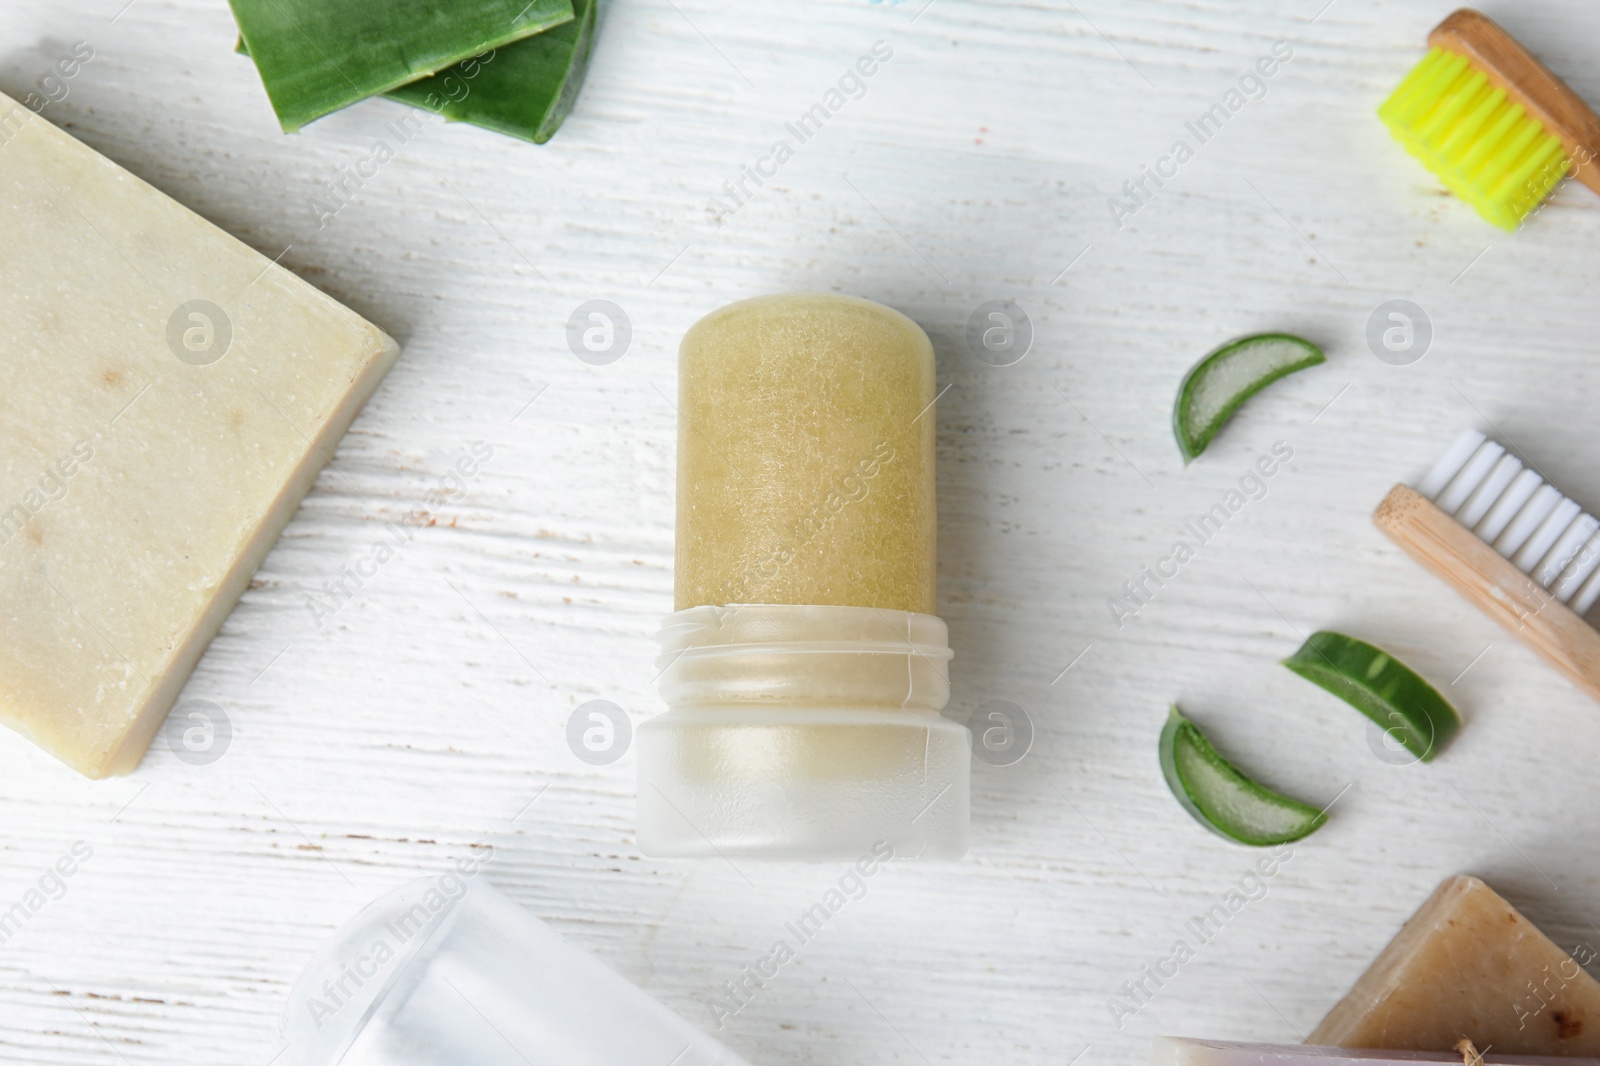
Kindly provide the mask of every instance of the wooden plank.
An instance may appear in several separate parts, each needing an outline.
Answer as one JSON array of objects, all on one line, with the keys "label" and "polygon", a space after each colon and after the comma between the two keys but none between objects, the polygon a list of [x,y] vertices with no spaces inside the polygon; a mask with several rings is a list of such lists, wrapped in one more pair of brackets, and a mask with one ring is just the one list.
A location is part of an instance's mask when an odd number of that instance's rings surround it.
[{"label": "wooden plank", "polygon": [[[322,228],[308,202],[371,153],[404,111],[380,100],[283,137],[220,2],[124,0],[1,1],[0,89],[17,98],[80,38],[97,51],[46,116],[387,329],[405,349],[204,659],[183,695],[222,706],[236,729],[223,759],[194,767],[159,749],[132,778],[89,785],[10,735],[0,735],[0,905],[9,906],[77,838],[96,855],[0,952],[0,1061],[31,1065],[267,1063],[287,988],[318,943],[369,898],[487,842],[504,856],[493,882],[692,1021],[709,1025],[707,1001],[837,880],[842,868],[646,860],[633,845],[633,756],[595,768],[565,747],[566,719],[586,699],[612,699],[638,722],[657,709],[652,632],[671,599],[676,339],[704,311],[767,290],[838,287],[903,309],[931,332],[939,361],[940,604],[954,647],[952,715],[1008,698],[1034,719],[1034,748],[1014,767],[974,766],[974,851],[963,863],[894,864],[718,1035],[757,1066],[989,1061],[1142,1066],[1157,1031],[1292,1042],[1316,1024],[1440,879],[1465,870],[1484,877],[1563,946],[1590,939],[1600,860],[1557,815],[1600,806],[1600,724],[1590,701],[1402,555],[1368,521],[1390,484],[1420,474],[1462,426],[1487,418],[1575,500],[1600,502],[1593,441],[1593,294],[1600,207],[1586,189],[1565,189],[1513,240],[1503,240],[1394,145],[1371,111],[1419,57],[1438,12],[1361,0],[1126,2],[771,0],[760,5],[622,0],[604,6],[596,61],[572,119],[541,149],[472,129],[425,126]],[[1258,858],[1191,823],[1160,781],[1154,744],[1174,698],[1251,774],[1334,806],[1330,823],[1120,1028],[1108,1002],[1170,952],[1188,920],[1236,888]],[[1365,719],[1276,665],[1316,628],[1341,628],[1388,647],[1445,690],[1467,718],[1457,742],[1428,767],[1394,767],[1373,755]],[[1176,383],[1216,343],[1265,327],[1299,331],[1326,347],[1330,362],[1258,395],[1186,471],[1167,428]],[[896,55],[838,115],[719,228],[706,205],[880,38]],[[1121,629],[1106,606],[1282,439],[1295,456]],[[1282,38],[1295,56],[1119,229],[1107,206]],[[423,501],[478,439],[495,456],[319,629],[307,603]],[[1505,20],[1553,69],[1584,72],[1600,23],[1593,5],[1554,0]],[[980,302],[1009,295],[1034,319],[1035,348],[1015,367],[992,368],[964,350],[964,324]],[[609,367],[584,364],[566,348],[565,321],[589,299],[612,299],[633,319],[633,347]],[[1365,332],[1375,308],[1397,294],[1425,307],[1434,349],[1406,368],[1374,359]]]}]

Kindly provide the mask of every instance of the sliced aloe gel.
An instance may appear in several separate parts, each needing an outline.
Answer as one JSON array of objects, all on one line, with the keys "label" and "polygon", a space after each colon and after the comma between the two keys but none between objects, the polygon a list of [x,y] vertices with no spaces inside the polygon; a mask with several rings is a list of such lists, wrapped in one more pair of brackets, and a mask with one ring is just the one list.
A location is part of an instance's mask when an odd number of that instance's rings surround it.
[{"label": "sliced aloe gel", "polygon": [[571,0],[456,0],[442,4],[432,0],[229,0],[241,34],[258,69],[282,128],[291,133],[317,118],[355,102],[441,70],[462,60],[574,20]]},{"label": "sliced aloe gel", "polygon": [[1429,761],[1459,731],[1462,722],[1457,711],[1434,687],[1414,671],[1384,651],[1364,641],[1338,633],[1322,631],[1312,634],[1295,654],[1282,662],[1286,667],[1338,697],[1365,714],[1422,761]]},{"label": "sliced aloe gel", "polygon": [[1293,372],[1325,362],[1325,354],[1315,345],[1297,336],[1283,333],[1264,333],[1239,338],[1213,351],[1190,370],[1181,383],[1173,412],[1174,435],[1186,464],[1204,451],[1221,427],[1246,400],[1273,382]]},{"label": "sliced aloe gel", "polygon": [[1302,839],[1326,822],[1326,814],[1314,807],[1271,791],[1238,771],[1217,752],[1196,726],[1173,706],[1160,740],[1160,760],[1165,778],[1175,797],[1195,819],[1218,834],[1236,842],[1256,846],[1268,846]]},{"label": "sliced aloe gel", "polygon": [[488,63],[476,57],[440,73],[395,88],[386,94],[391,99],[433,111],[452,121],[462,121],[539,144],[549,140],[572,109],[586,73],[596,25],[596,0],[571,0],[576,19],[498,49]]}]

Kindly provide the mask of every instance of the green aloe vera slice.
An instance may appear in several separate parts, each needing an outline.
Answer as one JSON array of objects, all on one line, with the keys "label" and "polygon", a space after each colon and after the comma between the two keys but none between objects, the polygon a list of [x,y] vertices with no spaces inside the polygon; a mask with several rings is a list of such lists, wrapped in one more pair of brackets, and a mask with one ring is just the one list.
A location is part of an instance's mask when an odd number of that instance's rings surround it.
[{"label": "green aloe vera slice", "polygon": [[1338,633],[1321,631],[1312,634],[1295,653],[1282,664],[1351,705],[1375,722],[1421,761],[1430,761],[1460,729],[1461,719],[1454,707],[1424,678],[1383,650],[1361,640]]},{"label": "green aloe vera slice", "polygon": [[[571,111],[586,73],[596,29],[596,0],[573,0],[574,20],[480,56],[469,57],[443,72],[402,85],[384,94],[388,98],[437,113],[452,121],[462,121],[540,144],[547,142]],[[236,51],[248,55],[248,47],[241,38]]]},{"label": "green aloe vera slice", "polygon": [[1214,749],[1196,726],[1173,705],[1160,739],[1160,760],[1164,776],[1175,797],[1198,822],[1227,839],[1252,846],[1267,846],[1300,840],[1325,824],[1326,813],[1301,802],[1271,791],[1238,771]]},{"label": "green aloe vera slice", "polygon": [[446,71],[395,88],[386,94],[391,99],[439,113],[451,121],[462,121],[539,144],[549,140],[572,109],[585,76],[595,34],[597,0],[572,0],[575,19],[497,50],[491,60],[469,59]]},{"label": "green aloe vera slice", "polygon": [[437,72],[462,60],[574,20],[571,0],[245,0],[229,0],[244,42],[254,60],[283,129],[290,133],[313,120],[362,99]]},{"label": "green aloe vera slice", "polygon": [[1287,333],[1263,333],[1239,338],[1213,351],[1190,370],[1181,383],[1173,412],[1173,427],[1178,446],[1186,464],[1202,453],[1222,426],[1245,401],[1270,384],[1291,373],[1326,361],[1322,350],[1305,339]]}]

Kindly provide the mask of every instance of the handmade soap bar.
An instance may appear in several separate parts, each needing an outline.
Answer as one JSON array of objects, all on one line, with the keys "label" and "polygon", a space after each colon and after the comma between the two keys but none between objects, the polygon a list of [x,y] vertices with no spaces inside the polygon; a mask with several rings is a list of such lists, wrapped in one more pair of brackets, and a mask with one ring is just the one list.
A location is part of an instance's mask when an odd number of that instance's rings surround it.
[{"label": "handmade soap bar", "polygon": [[133,770],[202,652],[362,404],[398,353],[393,341],[345,308],[4,96],[0,96],[0,501],[0,719],[87,776],[99,777]]},{"label": "handmade soap bar", "polygon": [[864,299],[826,294],[782,294],[741,301],[702,318],[685,336],[680,351],[676,608],[747,603],[858,606],[932,614],[935,608],[934,361],[930,341],[917,325],[897,312]]},{"label": "handmade soap bar", "polygon": [[[1443,882],[1377,958],[1351,991],[1309,1036],[1308,1044],[1450,1052],[1461,1039],[1506,1055],[1600,1056],[1600,984],[1493,890],[1476,878],[1458,875]],[[1592,955],[1592,948],[1574,949],[1580,957]]]}]

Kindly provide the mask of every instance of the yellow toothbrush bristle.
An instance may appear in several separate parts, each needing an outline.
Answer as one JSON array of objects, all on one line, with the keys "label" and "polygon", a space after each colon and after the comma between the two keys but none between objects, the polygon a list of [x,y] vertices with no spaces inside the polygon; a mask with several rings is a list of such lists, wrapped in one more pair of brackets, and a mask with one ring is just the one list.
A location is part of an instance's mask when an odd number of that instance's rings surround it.
[{"label": "yellow toothbrush bristle", "polygon": [[1534,210],[1569,171],[1571,164],[1561,140],[1550,133],[1464,56],[1435,47],[1406,77],[1377,112],[1400,143],[1490,223],[1511,232]]}]

